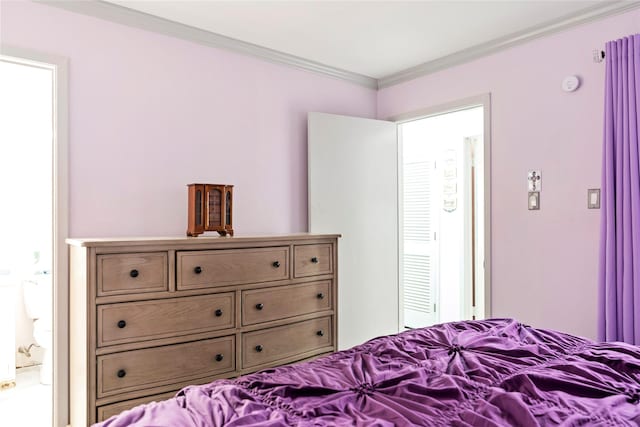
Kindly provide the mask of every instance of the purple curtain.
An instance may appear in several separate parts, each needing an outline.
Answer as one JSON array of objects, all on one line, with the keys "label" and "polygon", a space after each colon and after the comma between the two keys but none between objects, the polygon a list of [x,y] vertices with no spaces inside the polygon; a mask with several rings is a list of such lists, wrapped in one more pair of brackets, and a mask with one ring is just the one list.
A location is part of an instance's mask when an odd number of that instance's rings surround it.
[{"label": "purple curtain", "polygon": [[606,44],[606,72],[602,186],[602,196],[599,289],[599,340],[623,341],[640,346],[640,148],[639,135],[640,113],[640,34],[629,36]]}]

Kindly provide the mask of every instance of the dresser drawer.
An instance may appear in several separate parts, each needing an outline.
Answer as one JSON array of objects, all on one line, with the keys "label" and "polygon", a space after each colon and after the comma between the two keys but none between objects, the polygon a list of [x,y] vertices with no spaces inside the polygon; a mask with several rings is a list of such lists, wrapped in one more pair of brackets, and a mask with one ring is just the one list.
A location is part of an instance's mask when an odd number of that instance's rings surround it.
[{"label": "dresser drawer", "polygon": [[174,397],[177,391],[149,396],[137,399],[129,400],[99,407],[97,409],[97,421],[100,422],[105,420],[126,410],[131,409],[139,405],[146,404],[152,402],[160,402]]},{"label": "dresser drawer", "polygon": [[317,282],[254,290],[242,291],[242,325],[248,325],[291,317],[332,309],[331,281]]},{"label": "dresser drawer", "polygon": [[310,245],[298,245],[294,246],[294,278],[313,276],[333,273],[333,256],[331,244],[312,244]]},{"label": "dresser drawer", "polygon": [[147,292],[164,291],[168,290],[168,259],[166,251],[155,253],[134,253],[101,255],[97,255],[97,296],[103,296]]},{"label": "dresser drawer", "polygon": [[289,247],[276,247],[272,248],[264,248],[229,250],[199,251],[177,252],[177,287],[182,290],[189,289],[222,286],[249,283],[281,280],[289,278]]},{"label": "dresser drawer", "polygon": [[219,294],[149,301],[100,305],[97,312],[98,336],[98,347],[161,338],[235,327],[235,314],[234,293],[223,293]]},{"label": "dresser drawer", "polygon": [[259,331],[251,332],[242,335],[242,364],[244,369],[253,367],[272,362],[315,350],[332,346],[332,327],[331,317],[323,317],[288,325]]},{"label": "dresser drawer", "polygon": [[235,370],[235,359],[234,354],[235,336],[225,337],[180,344],[116,353],[97,357],[97,397],[101,397],[175,383],[197,379]]}]

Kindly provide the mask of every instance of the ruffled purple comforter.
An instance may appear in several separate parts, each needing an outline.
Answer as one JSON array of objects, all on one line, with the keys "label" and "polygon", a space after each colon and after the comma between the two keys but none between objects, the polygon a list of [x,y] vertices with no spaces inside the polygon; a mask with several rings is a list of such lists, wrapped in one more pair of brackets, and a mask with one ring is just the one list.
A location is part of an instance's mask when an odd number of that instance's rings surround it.
[{"label": "ruffled purple comforter", "polygon": [[532,328],[511,319],[450,323],[375,339],[359,346],[306,363],[266,370],[232,380],[219,380],[207,385],[186,387],[170,400],[136,407],[104,422],[104,427],[137,426],[354,426],[557,426],[640,426],[640,347],[619,343],[600,343],[557,332]]}]

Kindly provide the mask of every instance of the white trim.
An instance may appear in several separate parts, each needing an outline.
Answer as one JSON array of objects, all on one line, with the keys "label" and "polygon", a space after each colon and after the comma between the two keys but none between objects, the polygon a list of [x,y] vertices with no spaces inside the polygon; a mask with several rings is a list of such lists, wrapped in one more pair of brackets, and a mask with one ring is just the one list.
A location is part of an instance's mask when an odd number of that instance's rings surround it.
[{"label": "white trim", "polygon": [[433,116],[440,115],[485,105],[485,97],[490,97],[490,94],[483,94],[445,103],[408,112],[389,117],[383,120],[393,121],[399,124],[422,119]]},{"label": "white trim", "polygon": [[481,95],[484,108],[484,133],[483,137],[484,155],[484,192],[485,214],[484,220],[485,246],[485,257],[484,262],[485,280],[484,284],[485,290],[485,297],[484,318],[492,318],[492,300],[491,295],[492,281],[492,254],[491,250],[492,234],[491,228],[492,220],[491,214],[492,208],[491,183],[492,169],[492,160],[491,153],[492,141],[491,137],[492,133],[491,126],[491,93]]},{"label": "white trim", "polygon": [[403,164],[404,150],[403,131],[401,126],[396,123],[397,147],[397,201],[398,247],[397,251],[398,257],[397,263],[398,267],[398,332],[405,330],[404,311],[404,250],[404,217],[403,213],[404,197],[404,162]]},{"label": "white trim", "polygon": [[[473,278],[471,273],[473,268],[473,260],[478,265],[480,261],[472,259],[472,252],[473,248],[471,235],[472,231],[472,223],[476,219],[472,216],[471,187],[472,151],[470,142],[473,137],[466,136],[463,143],[462,156],[463,171],[464,181],[458,184],[462,189],[462,194],[460,194],[460,201],[463,207],[463,253],[464,255],[460,261],[461,269],[463,272],[462,298],[460,300],[460,310],[463,320],[472,319],[473,311],[472,299],[473,285]],[[479,230],[475,230],[476,234]]]},{"label": "white trim", "polygon": [[[635,0],[629,1],[617,0],[596,5],[536,26],[459,51],[455,53],[427,62],[384,77],[378,80],[378,89],[391,86],[458,65],[528,42],[535,39],[568,29],[572,27],[604,18],[609,16],[626,12],[636,8],[640,7],[640,1]],[[589,56],[589,51],[584,53]]]},{"label": "white trim", "polygon": [[65,241],[68,236],[68,94],[68,59],[3,44],[0,47],[0,55],[8,57],[4,59],[23,64],[47,68],[53,71],[54,84],[53,103],[53,138],[53,193],[54,197],[53,216],[53,270],[54,290],[53,299],[54,303],[53,368],[53,413],[54,427],[62,427],[68,424],[69,399],[68,395],[69,363],[68,334],[68,253]]},{"label": "white trim", "polygon": [[255,57],[263,60],[329,76],[374,89],[380,89],[410,80],[522,44],[537,38],[552,34],[579,25],[631,10],[640,7],[640,0],[615,0],[595,5],[545,23],[499,38],[460,51],[392,74],[378,79],[338,68],[208,31],[100,0],[34,0],[35,2],[129,26],[166,35],[190,41],[211,47],[224,49]]},{"label": "white trim", "polygon": [[274,63],[287,65],[296,68],[344,80],[373,89],[377,89],[377,80],[371,77],[333,67],[317,62],[215,33],[111,3],[98,0],[36,0],[36,2],[78,13],[149,31],[167,35],[211,47],[233,51]]},{"label": "white trim", "polygon": [[484,114],[484,127],[483,131],[484,159],[484,227],[485,239],[484,244],[485,248],[484,271],[484,303],[485,301],[484,314],[484,318],[490,318],[492,314],[491,309],[491,272],[492,268],[491,255],[491,143],[491,94],[487,93],[480,95],[471,97],[390,117],[384,120],[392,121],[398,124],[428,117],[471,108],[479,106],[483,106]]}]

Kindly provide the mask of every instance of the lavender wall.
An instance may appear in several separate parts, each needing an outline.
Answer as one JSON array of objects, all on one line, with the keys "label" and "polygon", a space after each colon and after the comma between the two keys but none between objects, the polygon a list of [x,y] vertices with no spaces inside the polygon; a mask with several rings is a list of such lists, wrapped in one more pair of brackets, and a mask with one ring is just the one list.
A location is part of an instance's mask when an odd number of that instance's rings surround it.
[{"label": "lavender wall", "polygon": [[[535,326],[559,329],[594,338],[596,334],[597,268],[600,211],[586,209],[587,189],[600,187],[604,64],[592,62],[591,50],[603,48],[605,41],[640,31],[640,9],[628,13],[585,25],[513,48],[472,62],[381,90],[378,95],[378,117],[383,118],[483,93],[490,92],[492,97],[492,227],[493,316],[515,316]],[[541,169],[543,180],[540,211],[527,211],[526,174],[529,169]],[[575,93],[564,93],[560,86],[564,76],[577,73],[582,79],[582,87]]]},{"label": "lavender wall", "polygon": [[[591,50],[603,47],[604,42],[640,30],[640,10],[583,26],[406,83],[374,92],[348,83],[159,35],[29,2],[1,2],[1,42],[70,58],[70,150],[71,236],[162,235],[183,234],[186,226],[186,183],[200,181],[236,184],[235,226],[239,231],[249,233],[305,231],[306,227],[306,112],[315,111],[370,117],[386,117],[490,91],[492,95],[493,316],[514,316],[539,327],[550,327],[592,337],[596,336],[596,284],[599,211],[586,210],[586,188],[599,187],[604,65],[591,62]],[[526,171],[537,167],[543,171],[542,211],[526,211]],[[561,79],[568,74],[579,74],[584,82],[578,91],[569,95],[560,90]]]},{"label": "lavender wall", "polygon": [[186,184],[193,182],[235,183],[234,226],[242,233],[280,233],[305,231],[307,226],[306,161],[306,118],[308,110],[367,117],[375,117],[376,91],[331,78],[172,38],[29,2],[1,1],[1,43],[68,57],[70,69],[70,236],[181,235],[186,231]]}]

